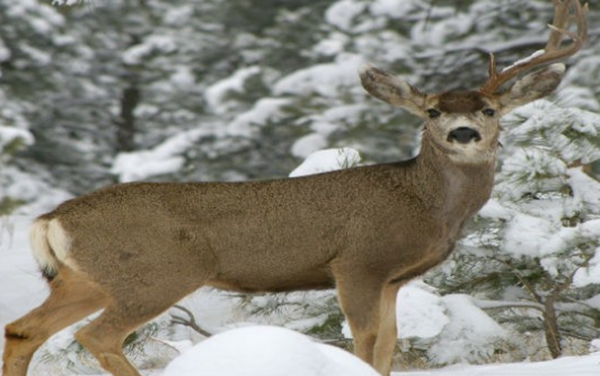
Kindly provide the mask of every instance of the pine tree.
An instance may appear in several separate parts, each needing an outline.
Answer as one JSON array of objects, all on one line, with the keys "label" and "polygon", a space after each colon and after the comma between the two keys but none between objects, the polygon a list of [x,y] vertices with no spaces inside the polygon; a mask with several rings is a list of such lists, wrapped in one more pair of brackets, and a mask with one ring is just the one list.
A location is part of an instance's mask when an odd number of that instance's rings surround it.
[{"label": "pine tree", "polygon": [[493,198],[480,213],[470,232],[453,257],[451,266],[430,275],[429,282],[441,288],[443,292],[467,292],[481,300],[480,306],[486,308],[495,319],[522,334],[543,334],[548,352],[552,357],[579,351],[600,334],[597,325],[600,320],[600,304],[596,303],[600,292],[600,183],[589,175],[591,163],[600,159],[600,116],[584,110],[563,107],[545,100],[518,109],[506,119],[507,132],[503,141],[505,147]]},{"label": "pine tree", "polygon": [[[9,214],[23,204],[31,200],[38,194],[26,188],[26,182],[32,178],[23,171],[19,163],[23,151],[35,147],[30,115],[34,106],[29,96],[49,81],[38,71],[39,67],[48,64],[52,58],[43,49],[43,45],[53,45],[61,36],[58,29],[62,19],[51,7],[41,6],[34,2],[22,2],[0,1],[0,216]],[[48,35],[56,32],[55,39]]]}]

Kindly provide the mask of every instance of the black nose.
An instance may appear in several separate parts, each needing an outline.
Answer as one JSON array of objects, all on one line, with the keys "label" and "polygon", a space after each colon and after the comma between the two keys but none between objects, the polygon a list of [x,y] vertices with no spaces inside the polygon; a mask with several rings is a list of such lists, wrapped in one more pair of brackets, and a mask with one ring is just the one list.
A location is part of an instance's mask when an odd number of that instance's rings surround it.
[{"label": "black nose", "polygon": [[453,130],[449,133],[447,140],[450,142],[456,141],[462,144],[467,144],[472,140],[479,141],[481,140],[481,136],[478,131],[467,127],[460,127]]}]

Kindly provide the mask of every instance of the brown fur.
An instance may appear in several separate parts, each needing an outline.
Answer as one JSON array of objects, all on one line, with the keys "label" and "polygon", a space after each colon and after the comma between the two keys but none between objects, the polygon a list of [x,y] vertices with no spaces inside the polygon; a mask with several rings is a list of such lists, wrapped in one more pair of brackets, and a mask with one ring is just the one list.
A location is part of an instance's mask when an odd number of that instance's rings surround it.
[{"label": "brown fur", "polygon": [[483,110],[487,103],[482,99],[482,95],[480,93],[473,91],[466,91],[464,92],[450,92],[440,95],[438,105],[440,111],[450,113],[470,113]]},{"label": "brown fur", "polygon": [[[561,78],[547,74],[544,83],[530,77],[527,82],[527,101],[516,95],[504,98],[469,93],[426,95],[388,74],[368,69],[361,76],[370,93],[425,117],[427,108],[436,107],[447,112],[426,121],[420,155],[409,161],[356,168],[298,178],[246,183],[136,183],[117,185],[65,202],[53,211],[38,218],[31,235],[35,254],[50,280],[50,297],[38,308],[6,327],[3,376],[25,376],[33,353],[50,335],[100,309],[104,312],[76,334],[76,339],[98,359],[102,367],[116,376],[140,376],[122,354],[121,344],[128,334],[202,285],[240,291],[255,292],[337,288],[339,301],[354,336],[355,353],[384,375],[389,374],[396,338],[395,310],[397,290],[405,283],[443,261],[449,255],[465,222],[485,204],[492,190],[499,117],[486,117],[479,112],[483,103],[502,112],[504,104],[513,107],[548,94]],[[481,139],[460,145],[447,139],[448,132],[466,124],[481,133]]]}]

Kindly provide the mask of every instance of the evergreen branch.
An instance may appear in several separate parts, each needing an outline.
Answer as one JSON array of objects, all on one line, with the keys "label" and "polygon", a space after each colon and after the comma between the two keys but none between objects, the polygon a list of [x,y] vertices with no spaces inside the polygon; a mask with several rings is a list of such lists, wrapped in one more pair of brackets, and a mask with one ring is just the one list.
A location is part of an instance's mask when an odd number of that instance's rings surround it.
[{"label": "evergreen branch", "polygon": [[320,339],[316,338],[315,340],[320,343],[326,344],[333,345],[337,347],[346,348],[351,344],[352,344],[353,340],[349,338],[341,337],[335,337],[337,338],[332,338]]},{"label": "evergreen branch", "polygon": [[[600,310],[594,307],[587,303],[580,301],[568,296],[565,296],[564,299],[568,301],[570,301],[575,304],[581,305],[587,308],[592,312],[596,312],[596,315],[588,314],[584,314],[580,311],[572,310],[573,313],[577,313],[591,318],[596,319],[600,316]],[[563,311],[567,311],[565,308]]]},{"label": "evergreen branch", "polygon": [[473,301],[478,308],[485,310],[504,309],[521,308],[530,309],[534,309],[539,311],[543,311],[543,305],[538,303],[523,302],[503,301],[485,300],[473,299]]},{"label": "evergreen branch", "polygon": [[520,272],[516,269],[513,266],[510,262],[503,260],[496,260],[507,266],[519,281],[523,285],[534,301],[542,305],[544,304],[542,297],[537,293],[535,288],[532,283],[522,276]]},{"label": "evergreen branch", "polygon": [[587,336],[582,334],[567,330],[561,329],[560,332],[562,335],[582,340],[589,342],[597,338],[597,334],[594,336]]},{"label": "evergreen branch", "polygon": [[449,293],[453,293],[465,291],[471,291],[475,289],[478,285],[483,284],[491,279],[499,277],[505,273],[499,272],[493,272],[480,277],[469,279],[461,282],[455,285],[450,287],[447,291]]}]

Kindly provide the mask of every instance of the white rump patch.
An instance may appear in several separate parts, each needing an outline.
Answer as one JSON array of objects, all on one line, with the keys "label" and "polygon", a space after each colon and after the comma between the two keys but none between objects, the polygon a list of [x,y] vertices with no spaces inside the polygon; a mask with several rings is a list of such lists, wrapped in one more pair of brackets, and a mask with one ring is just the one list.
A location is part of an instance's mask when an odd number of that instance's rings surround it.
[{"label": "white rump patch", "polygon": [[32,249],[33,256],[41,269],[52,273],[56,272],[58,265],[57,261],[51,249],[47,239],[48,225],[48,220],[37,219],[33,224],[30,230],[29,235],[30,244]]},{"label": "white rump patch", "polygon": [[47,239],[56,259],[60,260],[63,263],[73,269],[77,270],[78,268],[73,260],[70,256],[70,252],[72,244],[71,238],[60,223],[58,219],[51,219],[48,223]]},{"label": "white rump patch", "polygon": [[72,242],[70,237],[56,218],[49,221],[44,219],[38,219],[33,224],[30,230],[29,237],[33,255],[40,268],[50,274],[55,273],[58,269],[59,262],[64,264],[75,270],[78,269],[75,263],[69,255]]}]

